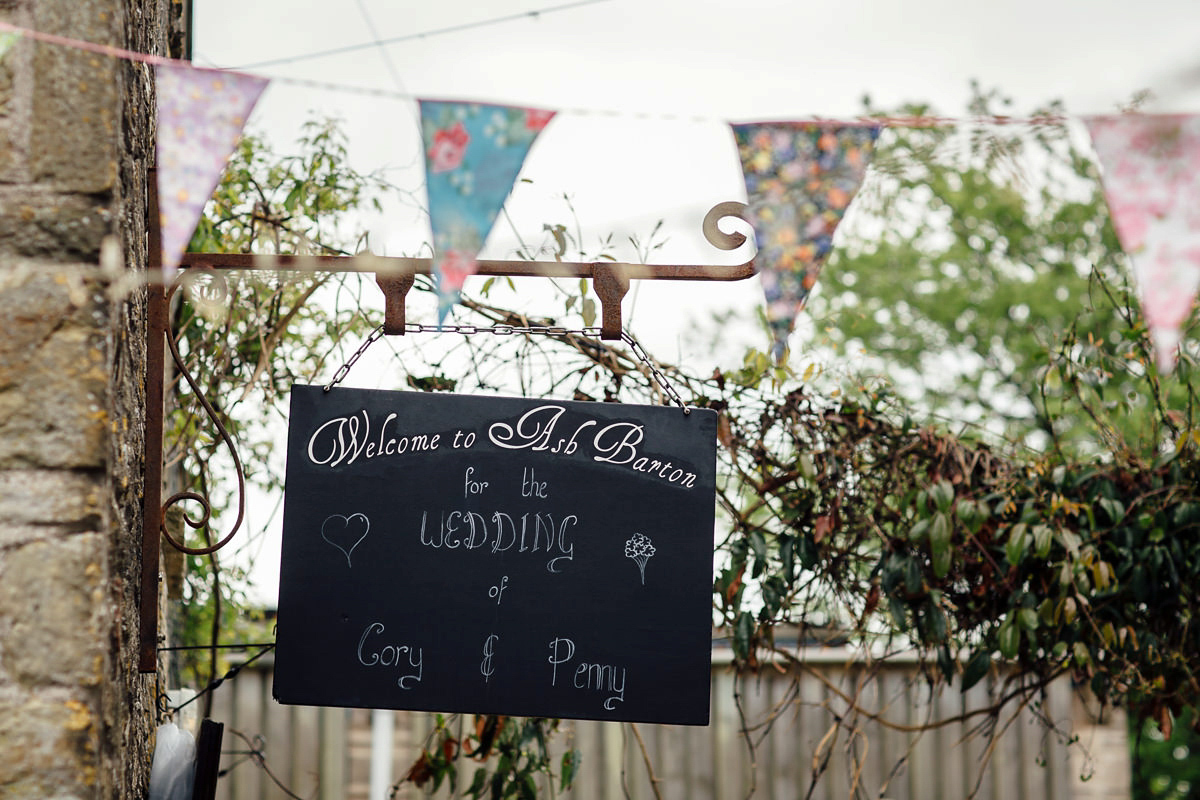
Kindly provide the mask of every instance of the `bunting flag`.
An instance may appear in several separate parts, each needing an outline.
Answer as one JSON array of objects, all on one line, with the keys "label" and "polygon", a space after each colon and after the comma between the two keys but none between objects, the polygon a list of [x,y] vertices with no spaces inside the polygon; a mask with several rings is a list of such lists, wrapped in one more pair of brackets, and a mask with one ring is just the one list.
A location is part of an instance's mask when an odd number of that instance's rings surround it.
[{"label": "bunting flag", "polygon": [[1159,371],[1168,372],[1174,367],[1183,322],[1188,318],[1200,284],[1200,115],[1127,115],[1084,118],[1102,167],[1105,194],[1119,241],[1133,262],[1142,308],[1155,348]]},{"label": "bunting flag", "polygon": [[534,140],[555,115],[553,111],[471,103],[420,100],[429,212],[434,244],[433,274],[438,293],[440,322],[457,300],[466,277],[477,272],[476,259],[514,183]]},{"label": "bunting flag", "polygon": [[755,259],[767,302],[767,319],[774,335],[774,359],[782,361],[797,314],[803,307],[822,266],[831,254],[833,234],[864,178],[879,131],[878,126],[780,122],[732,125],[742,165],[748,200],[748,216],[755,232],[758,251]]},{"label": "bunting flag", "polygon": [[156,66],[156,82],[158,117],[157,159],[163,278],[169,279],[177,268],[200,218],[205,204],[212,195],[249,115],[269,81],[262,77],[234,72],[163,63]]}]

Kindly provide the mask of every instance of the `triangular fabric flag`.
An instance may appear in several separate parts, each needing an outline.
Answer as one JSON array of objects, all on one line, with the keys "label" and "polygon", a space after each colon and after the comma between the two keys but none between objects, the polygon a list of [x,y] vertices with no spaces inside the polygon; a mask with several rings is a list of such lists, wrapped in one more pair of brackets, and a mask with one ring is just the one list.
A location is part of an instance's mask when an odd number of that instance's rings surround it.
[{"label": "triangular fabric flag", "polygon": [[1159,370],[1167,373],[1174,367],[1182,326],[1190,312],[1200,284],[1200,115],[1117,115],[1084,118],[1103,169],[1103,185],[1113,223],[1122,246],[1133,262],[1143,313],[1154,344]]},{"label": "triangular fabric flag", "polygon": [[515,181],[534,140],[554,116],[554,111],[473,103],[420,100],[429,213],[434,243],[433,275],[438,294],[440,322],[457,300],[466,277],[477,272],[476,259]]},{"label": "triangular fabric flag", "polygon": [[177,268],[200,218],[205,204],[213,194],[250,114],[269,80],[258,76],[221,70],[196,68],[185,65],[161,64],[156,67],[156,83],[158,118],[157,157],[163,277],[169,279]]},{"label": "triangular fabric flag", "polygon": [[786,350],[786,340],[832,248],[832,236],[864,178],[880,128],[876,126],[790,122],[732,124],[748,196],[748,216],[755,232],[758,251],[755,260],[767,300],[767,318],[774,335],[774,357],[780,362]]}]

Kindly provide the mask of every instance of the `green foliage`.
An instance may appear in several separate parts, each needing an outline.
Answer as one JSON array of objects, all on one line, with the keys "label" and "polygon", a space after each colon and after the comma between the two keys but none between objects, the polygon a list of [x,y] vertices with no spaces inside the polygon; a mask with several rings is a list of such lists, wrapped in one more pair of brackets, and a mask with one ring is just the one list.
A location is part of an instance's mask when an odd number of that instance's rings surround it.
[{"label": "green foliage", "polygon": [[[1046,122],[984,127],[889,128],[879,137],[870,180],[854,204],[854,221],[845,226],[846,242],[823,271],[809,311],[834,344],[855,358],[865,353],[872,367],[885,373],[911,404],[958,419],[985,423],[1006,436],[1040,448],[1052,443],[1097,453],[1096,424],[1113,429],[1127,445],[1146,453],[1160,444],[1157,414],[1140,388],[1139,364],[1124,364],[1141,332],[1135,324],[1128,261],[1117,243],[1089,145],[1083,131],[1062,121],[1063,108],[1053,103],[1032,113]],[[1083,347],[1096,351],[1081,379],[1101,398],[1087,413],[1062,395],[1061,350]],[[973,86],[972,113],[984,116],[1009,112],[1005,98]],[[1170,381],[1162,389],[1173,403],[1185,400],[1186,393]],[[899,108],[899,114],[932,114],[924,105]]]},{"label": "green foliage", "polygon": [[273,153],[262,138],[248,133],[241,140],[192,238],[188,249],[193,252],[286,253],[291,254],[346,254],[345,240],[362,240],[363,236],[352,228],[347,213],[380,206],[377,192],[387,187],[381,179],[356,172],[347,165],[347,140],[335,119],[311,120],[304,124],[296,153],[282,156]]},{"label": "green foliage", "polygon": [[[967,687],[981,680],[993,662],[1014,666],[1023,695],[1069,672],[1102,700],[1125,703],[1138,716],[1157,719],[1200,704],[1200,639],[1191,618],[1200,604],[1200,453],[1195,444],[1194,358],[1184,353],[1176,372],[1191,401],[1179,411],[1154,404],[1160,429],[1172,433],[1164,454],[1144,456],[1125,446],[1118,430],[1094,422],[1096,456],[1078,457],[1066,448],[1039,455],[1016,447],[1003,450],[915,425],[882,386],[855,386],[843,400],[823,399],[797,387],[782,397],[767,393],[748,403],[748,392],[775,378],[755,369],[724,372],[707,404],[721,411],[725,462],[732,476],[719,496],[733,526],[718,559],[725,561],[714,586],[718,609],[740,663],[754,667],[761,647],[772,651],[773,630],[780,625],[834,626],[853,642],[893,641],[920,650],[935,666],[935,678]],[[1146,337],[1136,321],[1121,337],[1136,354],[1123,376],[1149,397],[1159,397]],[[1108,363],[1099,348],[1058,345],[1052,362],[1062,374],[1081,375]],[[1097,399],[1084,382],[1067,382],[1058,396],[1064,413],[1095,420]]]},{"label": "green foliage", "polygon": [[1131,726],[1130,736],[1133,761],[1132,797],[1136,800],[1195,800],[1200,797],[1200,760],[1197,756],[1200,739],[1195,727],[1197,719],[1195,709],[1188,709],[1166,735],[1153,721],[1145,721]]},{"label": "green foliage", "polygon": [[[462,719],[457,714],[448,720],[439,715],[435,731],[402,782],[393,787],[393,796],[399,791],[401,784],[407,782],[435,793],[445,781],[453,794],[458,787],[460,773],[465,775],[470,767],[466,759],[477,762],[470,784],[461,789],[462,796],[474,798],[532,800],[539,795],[539,776],[553,795],[555,783],[554,765],[547,740],[557,729],[559,721],[536,718],[524,719],[491,715],[475,715],[471,732],[455,734],[451,729],[453,722]],[[557,778],[557,789],[564,792],[571,787],[580,763],[580,751],[570,749],[561,756]]]}]

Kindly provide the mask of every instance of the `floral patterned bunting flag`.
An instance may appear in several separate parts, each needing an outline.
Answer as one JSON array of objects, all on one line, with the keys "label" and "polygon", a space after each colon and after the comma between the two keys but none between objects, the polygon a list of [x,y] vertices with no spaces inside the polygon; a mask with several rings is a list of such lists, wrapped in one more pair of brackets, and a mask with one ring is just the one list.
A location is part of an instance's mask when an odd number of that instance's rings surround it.
[{"label": "floral patterned bunting flag", "polygon": [[1085,121],[1103,169],[1103,184],[1113,222],[1122,246],[1132,259],[1145,319],[1154,343],[1159,370],[1167,372],[1173,368],[1184,322],[1190,313],[1200,284],[1200,115],[1130,115],[1087,117]]},{"label": "floral patterned bunting flag", "polygon": [[515,181],[534,140],[555,115],[553,111],[471,103],[420,100],[422,132],[426,158],[426,178],[430,219],[434,242],[433,274],[439,297],[439,319],[443,319],[458,298],[466,277],[476,272],[476,259]]},{"label": "floral patterned bunting flag", "polygon": [[156,83],[158,118],[157,163],[163,275],[168,280],[177,269],[206,203],[211,196],[237,143],[249,115],[269,81],[265,78],[241,73],[171,64],[161,64],[156,67]]},{"label": "floral patterned bunting flag", "polygon": [[767,318],[774,335],[774,357],[781,362],[786,350],[786,341],[826,259],[831,255],[833,234],[862,182],[879,132],[878,126],[782,122],[738,124],[732,126],[741,161],[748,198],[748,215],[755,232],[758,251],[756,261],[767,302]]}]

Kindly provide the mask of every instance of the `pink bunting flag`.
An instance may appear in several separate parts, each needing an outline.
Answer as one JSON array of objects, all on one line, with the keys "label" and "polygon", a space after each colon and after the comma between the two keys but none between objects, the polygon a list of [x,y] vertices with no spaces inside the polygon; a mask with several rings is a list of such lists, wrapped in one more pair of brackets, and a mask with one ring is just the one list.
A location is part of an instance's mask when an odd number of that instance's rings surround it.
[{"label": "pink bunting flag", "polygon": [[1159,370],[1167,373],[1173,368],[1182,334],[1181,328],[1191,311],[1200,283],[1200,115],[1129,115],[1089,117],[1085,121],[1102,166],[1105,194],[1120,243],[1132,259],[1143,311],[1154,344]]},{"label": "pink bunting flag", "polygon": [[269,81],[265,78],[241,73],[171,64],[161,64],[156,67],[158,122],[157,154],[159,206],[164,279],[169,279],[177,269],[206,204],[215,189],[253,108]]}]

